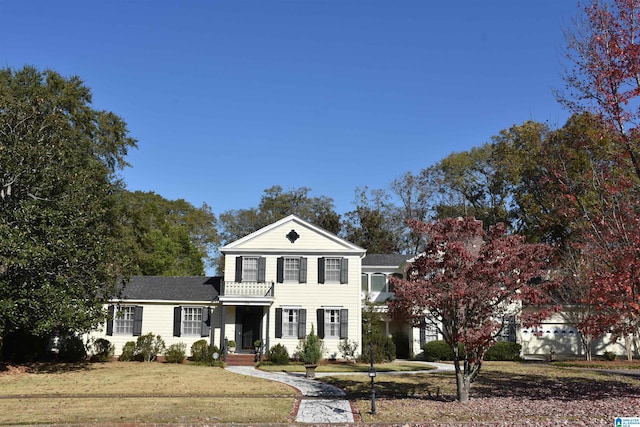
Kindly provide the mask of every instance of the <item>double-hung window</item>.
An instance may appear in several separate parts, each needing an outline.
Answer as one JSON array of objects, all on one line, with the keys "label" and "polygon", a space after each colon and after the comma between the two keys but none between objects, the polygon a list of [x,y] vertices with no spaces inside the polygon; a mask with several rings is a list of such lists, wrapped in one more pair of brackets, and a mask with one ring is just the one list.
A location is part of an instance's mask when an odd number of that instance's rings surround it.
[{"label": "double-hung window", "polygon": [[257,282],[258,278],[258,257],[242,257],[243,264],[242,269],[242,281],[251,282]]},{"label": "double-hung window", "polygon": [[106,326],[106,334],[111,336],[115,334],[122,335],[126,335],[141,336],[142,330],[143,306],[125,305],[108,305],[108,314]]},{"label": "double-hung window", "polygon": [[282,318],[282,337],[287,338],[297,338],[298,334],[298,325],[299,309],[283,309]]},{"label": "double-hung window", "polygon": [[280,308],[276,308],[276,317],[275,338],[292,338],[301,339],[306,336],[306,309],[289,307],[284,307]]},{"label": "double-hung window", "polygon": [[276,274],[278,283],[282,283],[286,282],[293,283],[306,283],[307,279],[307,258],[303,257],[279,257],[277,260],[277,270]]},{"label": "double-hung window", "polygon": [[115,316],[114,327],[114,332],[117,334],[121,334],[132,335],[133,333],[135,306],[122,306],[117,308],[117,312]]},{"label": "double-hung window", "polygon": [[211,328],[210,309],[209,307],[197,306],[174,306],[173,329],[173,336],[199,336],[204,337],[209,336]]},{"label": "double-hung window", "polygon": [[326,309],[325,312],[325,321],[324,326],[325,338],[333,339],[331,338],[340,339],[340,309]]},{"label": "double-hung window", "polygon": [[325,258],[325,282],[340,282],[341,258]]},{"label": "double-hung window", "polygon": [[318,259],[318,283],[341,283],[343,284],[348,283],[348,259],[346,258],[323,257]]},{"label": "double-hung window", "polygon": [[294,281],[299,282],[300,265],[300,258],[284,258],[284,281]]},{"label": "double-hung window", "polygon": [[318,336],[322,339],[344,339],[349,338],[348,331],[348,310],[343,308],[331,308],[330,307],[317,309],[317,314]]},{"label": "double-hung window", "polygon": [[182,335],[194,335],[201,336],[202,320],[202,307],[183,307],[182,312]]},{"label": "double-hung window", "polygon": [[266,258],[257,256],[238,256],[235,260],[235,282],[239,283],[242,282],[253,282],[264,283],[265,281]]}]

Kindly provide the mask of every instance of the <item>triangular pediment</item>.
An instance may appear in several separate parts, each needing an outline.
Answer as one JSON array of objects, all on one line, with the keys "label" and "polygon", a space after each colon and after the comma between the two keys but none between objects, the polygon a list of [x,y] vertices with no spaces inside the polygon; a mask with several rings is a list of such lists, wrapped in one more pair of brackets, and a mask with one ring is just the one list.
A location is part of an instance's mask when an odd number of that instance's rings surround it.
[{"label": "triangular pediment", "polygon": [[362,248],[340,237],[321,228],[309,223],[294,215],[290,215],[227,245],[219,249],[221,253],[291,253],[346,254],[363,256],[366,251]]}]

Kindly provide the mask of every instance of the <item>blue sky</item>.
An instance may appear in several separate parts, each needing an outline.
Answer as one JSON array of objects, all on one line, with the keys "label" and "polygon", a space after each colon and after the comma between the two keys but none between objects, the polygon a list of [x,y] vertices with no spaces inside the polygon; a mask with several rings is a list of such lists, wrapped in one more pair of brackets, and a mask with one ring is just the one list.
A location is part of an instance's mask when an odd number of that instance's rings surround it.
[{"label": "blue sky", "polygon": [[92,90],[95,108],[113,111],[125,120],[139,147],[127,157],[132,166],[122,173],[130,190],[154,191],[169,199],[184,198],[199,207],[205,201],[217,215],[228,210],[256,207],[265,189],[278,184],[285,189],[309,187],[311,196],[331,196],[340,215],[352,209],[356,187],[382,188],[407,171],[416,173],[452,153],[484,144],[501,130],[530,119],[561,127],[569,114],[556,103],[551,89],[561,87],[563,31],[578,13],[577,0],[403,1],[354,0],[154,1],[22,1],[0,0],[0,66],[16,68],[31,65],[81,77]]}]

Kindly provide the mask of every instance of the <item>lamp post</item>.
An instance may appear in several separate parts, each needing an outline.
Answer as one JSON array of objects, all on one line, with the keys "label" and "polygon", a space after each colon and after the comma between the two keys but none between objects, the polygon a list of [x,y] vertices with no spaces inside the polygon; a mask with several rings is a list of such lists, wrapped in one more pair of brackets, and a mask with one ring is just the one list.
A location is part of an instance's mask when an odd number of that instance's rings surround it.
[{"label": "lamp post", "polygon": [[370,356],[370,361],[369,376],[371,379],[371,414],[376,415],[375,392],[374,380],[376,373],[374,366],[373,345],[370,340],[369,346]]}]

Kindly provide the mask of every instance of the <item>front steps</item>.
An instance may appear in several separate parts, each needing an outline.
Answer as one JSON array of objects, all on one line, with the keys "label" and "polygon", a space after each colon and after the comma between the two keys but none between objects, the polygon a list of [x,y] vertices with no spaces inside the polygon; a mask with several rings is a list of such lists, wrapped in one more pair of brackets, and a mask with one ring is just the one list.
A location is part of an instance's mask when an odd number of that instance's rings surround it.
[{"label": "front steps", "polygon": [[247,353],[227,353],[226,364],[228,366],[255,366],[255,359],[256,355]]}]

